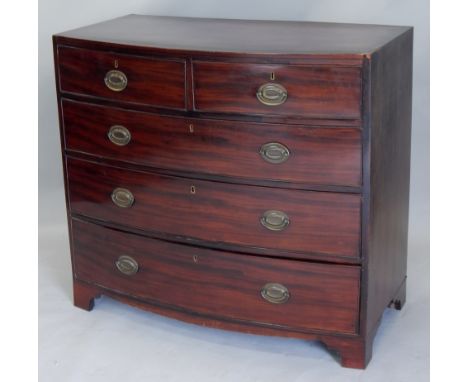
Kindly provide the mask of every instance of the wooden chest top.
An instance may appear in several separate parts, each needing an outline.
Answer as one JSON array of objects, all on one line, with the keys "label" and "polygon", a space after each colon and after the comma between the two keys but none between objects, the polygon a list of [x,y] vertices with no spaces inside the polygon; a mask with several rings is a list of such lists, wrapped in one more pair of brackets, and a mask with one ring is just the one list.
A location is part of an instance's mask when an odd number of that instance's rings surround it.
[{"label": "wooden chest top", "polygon": [[393,39],[411,28],[403,26],[391,26],[333,23],[313,22],[219,19],[132,15],[119,18],[58,34],[55,36],[122,45],[129,45],[175,51],[179,50],[191,52],[199,51],[217,53],[308,55],[365,55],[374,52]]}]

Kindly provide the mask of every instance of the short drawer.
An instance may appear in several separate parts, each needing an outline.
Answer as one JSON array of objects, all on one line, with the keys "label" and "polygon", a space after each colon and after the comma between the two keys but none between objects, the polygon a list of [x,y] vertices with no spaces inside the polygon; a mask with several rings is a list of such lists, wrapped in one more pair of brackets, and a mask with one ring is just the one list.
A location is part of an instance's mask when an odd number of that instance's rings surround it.
[{"label": "short drawer", "polygon": [[153,114],[95,105],[67,100],[62,100],[65,135],[65,149],[164,169],[256,180],[292,182],[310,184],[361,186],[361,131],[355,128],[321,127],[240,122],[230,121],[165,117]]},{"label": "short drawer", "polygon": [[145,301],[211,317],[291,328],[296,330],[356,333],[358,325],[360,266],[329,265],[258,257],[175,244],[112,230],[74,219],[72,225],[74,251],[73,258],[75,277]]},{"label": "short drawer", "polygon": [[212,62],[205,62],[195,61],[193,65],[194,91],[195,109],[207,112],[260,114],[326,118],[345,118],[356,119],[360,118],[361,93],[361,69],[356,67],[313,66],[301,65],[278,65]]},{"label": "short drawer", "polygon": [[360,195],[305,191],[231,184],[166,176],[107,166],[88,161],[69,158],[67,162],[70,207],[73,213],[140,229],[189,238],[209,243],[225,243],[236,246],[251,247],[294,252],[334,255],[348,257],[359,257],[360,218]]},{"label": "short drawer", "polygon": [[107,99],[132,103],[149,105],[174,109],[186,109],[185,76],[185,60],[172,60],[138,57],[107,52],[89,50],[69,47],[58,46],[58,63],[60,90],[64,92],[97,97]]}]

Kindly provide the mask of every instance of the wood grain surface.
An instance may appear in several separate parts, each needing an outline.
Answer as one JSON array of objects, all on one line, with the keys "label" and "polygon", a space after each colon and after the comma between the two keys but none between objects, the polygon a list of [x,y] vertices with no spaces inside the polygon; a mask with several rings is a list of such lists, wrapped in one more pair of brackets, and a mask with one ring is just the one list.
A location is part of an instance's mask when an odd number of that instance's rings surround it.
[{"label": "wood grain surface", "polygon": [[372,333],[380,321],[383,311],[392,301],[396,300],[404,303],[406,289],[409,198],[410,176],[412,99],[412,59],[413,31],[408,31],[389,44],[371,59],[370,64],[372,76],[370,86],[369,122],[370,140],[368,150],[370,164],[365,170],[367,174],[365,190],[369,190],[369,197],[365,197],[366,211],[370,211],[365,216],[368,226],[363,248],[367,262],[365,277],[367,295],[363,320],[363,332]]},{"label": "wood grain surface", "polygon": [[59,34],[56,36],[62,39],[75,40],[77,45],[80,41],[93,42],[103,42],[107,44],[146,48],[154,52],[174,54],[181,52],[188,52],[193,55],[206,53],[218,56],[229,53],[243,56],[253,54],[277,57],[283,55],[290,57],[295,55],[312,56],[328,55],[337,58],[344,55],[348,56],[369,54],[377,50],[388,42],[409,29],[409,27],[401,26],[286,21],[197,18],[139,15],[132,14]]},{"label": "wood grain surface", "polygon": [[[361,129],[349,128],[281,125],[191,118],[166,117],[156,114],[144,113],[113,107],[107,107],[86,103],[62,100],[65,135],[65,144],[68,151],[87,153],[98,157],[124,161],[157,168],[238,178],[244,179],[254,183],[262,180],[276,182],[290,182],[308,185],[324,185],[361,186]],[[263,145],[272,142],[277,142],[286,146],[291,154],[285,162],[278,164],[269,163],[261,157],[260,150]],[[131,141],[125,146],[119,146],[112,143],[107,136],[110,126],[121,125],[128,129],[131,135]]]},{"label": "wood grain surface", "polygon": [[[135,306],[194,323],[252,333],[317,339],[340,353],[342,366],[365,369],[372,355],[372,342],[386,306],[402,307],[405,302],[411,123],[412,27],[318,23],[204,19],[130,15],[53,36],[63,162],[74,279],[74,305],[91,310],[95,297],[104,294]],[[279,106],[265,106],[257,100],[256,91],[265,82],[285,86],[288,99]],[[267,281],[285,284],[291,293],[289,302],[277,305],[265,301],[258,292]],[[279,142],[291,151],[288,160],[280,164],[266,163],[259,154],[260,147],[267,142]],[[270,231],[261,224],[261,216],[268,210],[284,211],[291,223],[282,231]],[[129,80],[125,91],[113,92],[104,85],[104,75],[113,68],[123,71]],[[106,135],[113,124],[127,127],[133,136],[128,146],[115,146]],[[115,262],[120,254],[134,257],[141,266],[133,277],[117,272]],[[136,199],[130,208],[117,207],[110,198],[116,187],[129,189]]]},{"label": "wood grain surface", "polygon": [[[352,258],[359,258],[360,232],[360,195],[278,189],[213,182],[158,175],[112,167],[86,161],[69,158],[67,162],[70,204],[72,213],[133,227],[143,230],[168,233],[174,236],[182,236],[215,243],[226,243],[246,247],[257,247],[305,253],[320,253]],[[288,215],[291,224],[282,231],[270,231],[260,223],[261,216],[268,210],[280,210]],[[133,206],[126,208],[117,207],[111,200],[111,194],[115,188],[125,188],[131,191],[135,199]]]},{"label": "wood grain surface", "polygon": [[[193,61],[194,108],[199,111],[210,112],[260,114],[283,115],[299,115],[303,117],[344,118],[356,119],[360,117],[361,85],[361,76],[359,68],[351,68],[297,65],[268,65],[237,63],[209,62]],[[263,105],[257,98],[256,94],[259,87],[266,83],[273,83],[282,85],[287,91],[287,99],[283,104],[276,106]],[[275,79],[271,80],[272,72]]]},{"label": "wood grain surface", "polygon": [[[177,59],[158,59],[147,57],[138,57],[108,52],[99,52],[86,49],[58,46],[58,64],[60,91],[85,95],[118,101],[159,106],[176,109],[186,109],[185,61]],[[127,76],[128,84],[124,90],[118,92],[110,90],[105,84],[104,79],[108,71],[116,69],[121,71]]]},{"label": "wood grain surface", "polygon": [[[329,331],[344,333],[355,333],[358,324],[360,267],[318,264],[275,259],[268,259],[180,245],[111,230],[75,219],[72,224],[75,247],[74,257],[75,273],[77,278],[147,301],[175,307],[209,316],[308,330]],[[261,288],[268,283],[279,283],[287,287],[291,298],[282,304],[267,302],[261,295]],[[115,264],[120,255],[130,255],[138,264],[138,271],[133,276],[125,275],[118,270]]]}]

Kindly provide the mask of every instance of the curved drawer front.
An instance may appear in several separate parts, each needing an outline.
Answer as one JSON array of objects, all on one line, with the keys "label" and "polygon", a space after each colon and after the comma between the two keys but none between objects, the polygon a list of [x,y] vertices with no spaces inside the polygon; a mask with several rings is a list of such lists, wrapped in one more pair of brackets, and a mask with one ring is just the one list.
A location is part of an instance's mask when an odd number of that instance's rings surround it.
[{"label": "curved drawer front", "polygon": [[208,112],[262,114],[268,115],[295,116],[315,118],[342,118],[359,119],[361,114],[361,69],[354,67],[344,67],[312,65],[270,65],[242,63],[205,62],[195,61],[193,67],[195,109]]},{"label": "curved drawer front", "polygon": [[74,267],[76,278],[146,301],[216,318],[278,326],[307,331],[325,331],[356,334],[358,322],[360,267],[354,266],[328,265],[257,257],[180,245],[120,232],[77,220],[73,220]]},{"label": "curved drawer front", "polygon": [[[67,150],[83,152],[102,157],[166,169],[256,180],[279,181],[310,184],[361,186],[361,133],[359,129],[349,128],[331,128],[296,126],[214,120],[176,118],[64,100],[62,104],[65,130],[65,145]],[[117,140],[108,139],[111,128],[126,129],[126,135]]]},{"label": "curved drawer front", "polygon": [[[67,159],[71,212],[144,230],[191,238],[210,243],[225,243],[236,246],[261,248],[285,251],[354,257],[359,257],[360,211],[360,195],[290,190],[213,182],[165,176],[110,167],[76,159]],[[120,207],[117,202],[129,202]]]},{"label": "curved drawer front", "polygon": [[60,90],[64,92],[90,96],[119,101],[177,109],[185,109],[185,61],[147,58],[117,54],[113,53],[60,46],[58,50],[58,63]]}]

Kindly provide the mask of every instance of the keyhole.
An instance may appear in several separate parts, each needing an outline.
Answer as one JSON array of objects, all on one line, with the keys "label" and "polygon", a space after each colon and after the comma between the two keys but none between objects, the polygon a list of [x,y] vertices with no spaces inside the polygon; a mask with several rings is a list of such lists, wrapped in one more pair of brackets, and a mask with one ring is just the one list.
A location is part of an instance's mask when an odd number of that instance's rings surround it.
[{"label": "keyhole", "polygon": [[196,193],[196,189],[194,185],[193,184],[190,188],[190,192],[191,194],[195,194]]},{"label": "keyhole", "polygon": [[271,72],[270,77],[271,80],[275,80],[275,73],[273,72]]}]

